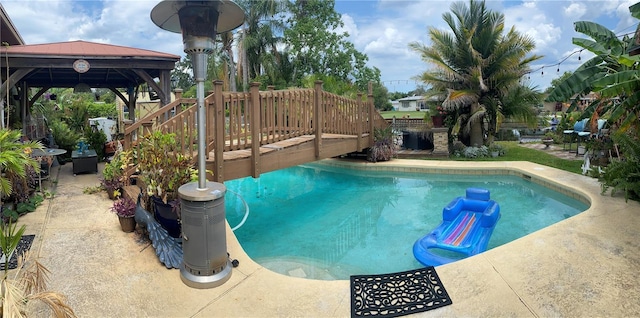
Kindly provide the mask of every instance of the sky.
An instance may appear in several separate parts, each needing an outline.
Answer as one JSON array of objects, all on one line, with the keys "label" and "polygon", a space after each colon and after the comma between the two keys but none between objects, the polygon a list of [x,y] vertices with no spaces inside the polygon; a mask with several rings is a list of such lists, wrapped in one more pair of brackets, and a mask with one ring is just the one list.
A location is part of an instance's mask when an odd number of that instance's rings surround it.
[{"label": "sky", "polygon": [[[149,17],[152,9],[159,1],[137,0],[3,0],[2,4],[26,44],[52,43],[79,40],[140,48],[184,56],[181,35],[163,30],[156,26]],[[413,42],[429,45],[428,31],[431,27],[444,30],[448,29],[442,18],[443,13],[450,11],[452,1],[404,0],[336,0],[335,9],[342,17],[344,24],[343,30],[349,33],[349,39],[359,51],[369,56],[368,66],[380,69],[382,82],[390,92],[409,92],[424,84],[415,78],[430,68],[408,45]],[[580,48],[572,44],[572,38],[585,36],[574,31],[573,23],[577,21],[592,21],[600,24],[620,35],[634,32],[639,21],[631,16],[628,7],[637,1],[619,1],[615,0],[599,1],[562,1],[548,0],[544,1],[486,0],[488,8],[505,14],[505,29],[513,27],[519,32],[533,38],[537,48],[531,53],[544,56],[532,64],[532,72],[524,80],[541,90],[547,88],[551,81],[566,71],[572,71],[592,56],[586,51],[576,53]]]}]

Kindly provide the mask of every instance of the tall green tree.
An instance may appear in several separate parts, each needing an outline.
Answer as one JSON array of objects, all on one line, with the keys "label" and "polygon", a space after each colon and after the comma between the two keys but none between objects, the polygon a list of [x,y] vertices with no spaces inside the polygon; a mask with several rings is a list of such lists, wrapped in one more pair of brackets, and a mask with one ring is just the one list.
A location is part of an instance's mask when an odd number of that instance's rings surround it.
[{"label": "tall green tree", "polygon": [[504,14],[487,9],[484,1],[469,0],[468,4],[463,2],[456,2],[451,5],[451,11],[442,15],[450,30],[429,29],[430,46],[416,42],[410,43],[410,48],[421,54],[422,59],[434,67],[420,75],[421,80],[447,96],[443,106],[452,114],[456,114],[456,124],[450,128],[453,134],[458,134],[462,140],[473,146],[478,146],[492,141],[501,119],[507,115],[517,115],[523,118],[531,118],[534,114],[532,107],[519,107],[508,110],[504,108],[513,104],[505,103],[510,93],[531,93],[525,100],[538,103],[540,97],[535,89],[516,89],[523,75],[528,72],[530,63],[542,57],[528,54],[535,48],[534,41],[529,37],[522,35],[513,28],[505,33],[504,26]]},{"label": "tall green tree", "polygon": [[189,55],[187,55],[177,62],[174,68],[171,72],[171,78],[174,82],[172,84],[172,88],[180,88],[186,91],[190,88],[195,85],[195,80],[193,77],[193,67]]},{"label": "tall green tree", "polygon": [[340,15],[334,9],[335,0],[295,0],[289,4],[290,17],[287,22],[288,27],[284,32],[287,49],[291,56],[294,69],[292,83],[298,85],[304,77],[313,74],[323,74],[346,82],[362,84],[373,78],[375,82],[379,82],[379,69],[367,69],[366,64],[368,57],[364,54],[357,51],[352,43],[347,40],[348,34],[344,32],[340,33],[336,30],[343,26]]},{"label": "tall green tree", "polygon": [[[286,10],[286,1],[282,0],[243,0],[238,3],[242,6],[246,13],[245,23],[243,25],[240,55],[243,84],[246,90],[249,80],[260,78],[264,70],[271,70],[272,77],[275,77],[273,72],[279,68],[277,66],[283,57],[277,49],[278,45],[282,43],[282,37],[278,35],[283,33],[285,27],[282,19],[277,16]],[[274,82],[278,80],[271,78]]]}]

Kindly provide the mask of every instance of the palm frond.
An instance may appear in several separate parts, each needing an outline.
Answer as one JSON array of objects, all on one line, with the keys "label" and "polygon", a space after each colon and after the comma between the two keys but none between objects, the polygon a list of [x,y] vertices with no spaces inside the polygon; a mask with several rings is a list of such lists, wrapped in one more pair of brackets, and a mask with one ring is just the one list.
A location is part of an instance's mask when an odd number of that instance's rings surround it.
[{"label": "palm frond", "polygon": [[478,100],[478,97],[474,91],[457,90],[457,91],[453,90],[449,90],[448,96],[442,104],[446,111],[453,111],[459,108],[465,107],[470,105]]},{"label": "palm frond", "polygon": [[21,285],[17,282],[13,280],[9,280],[5,279],[5,280],[0,281],[0,287],[2,290],[2,300],[1,304],[2,308],[2,317],[20,317],[24,317],[26,300],[24,296],[23,290]]},{"label": "palm frond", "polygon": [[26,269],[21,277],[22,283],[25,289],[25,294],[34,294],[44,292],[48,289],[48,283],[50,272],[46,267],[36,260],[32,260],[27,266],[27,271]]},{"label": "palm frond", "polygon": [[582,70],[578,69],[569,77],[564,81],[555,87],[549,94],[546,101],[557,102],[563,102],[572,98],[576,94],[580,93],[586,90],[590,91],[592,86],[592,82],[596,81],[605,76],[601,66],[593,66]]},{"label": "palm frond", "polygon": [[72,308],[67,304],[64,296],[58,293],[54,292],[42,292],[29,296],[29,300],[37,300],[43,303],[48,306],[51,310],[54,317],[63,318],[75,318],[76,316]]}]

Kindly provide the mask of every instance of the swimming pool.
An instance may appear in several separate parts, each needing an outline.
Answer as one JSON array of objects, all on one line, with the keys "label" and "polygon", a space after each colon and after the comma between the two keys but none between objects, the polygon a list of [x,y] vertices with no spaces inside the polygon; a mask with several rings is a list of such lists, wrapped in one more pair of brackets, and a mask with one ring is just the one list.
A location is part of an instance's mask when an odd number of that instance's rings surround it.
[{"label": "swimming pool", "polygon": [[441,222],[443,207],[455,197],[464,195],[466,187],[477,187],[489,189],[493,199],[501,205],[502,216],[489,243],[489,249],[504,244],[579,213],[589,208],[586,204],[519,177],[506,175],[486,175],[478,176],[353,170],[314,164],[285,169],[264,174],[259,179],[247,178],[224,182],[229,190],[225,198],[228,223],[234,227],[242,221],[245,210],[243,204],[234,193],[240,194],[250,207],[250,213],[244,224],[236,230],[235,234],[246,253],[256,262],[273,271],[287,275],[327,280],[348,279],[350,275],[397,272],[422,267],[415,259],[412,252],[413,243]]}]

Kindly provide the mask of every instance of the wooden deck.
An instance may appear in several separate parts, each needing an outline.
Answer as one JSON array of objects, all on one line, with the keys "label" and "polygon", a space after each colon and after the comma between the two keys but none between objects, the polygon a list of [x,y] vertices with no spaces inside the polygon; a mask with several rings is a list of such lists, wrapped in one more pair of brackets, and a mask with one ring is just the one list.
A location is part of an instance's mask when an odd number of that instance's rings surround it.
[{"label": "wooden deck", "polygon": [[[306,163],[322,159],[334,157],[356,151],[357,136],[329,134],[322,134],[322,146],[319,158],[315,156],[315,136],[311,135],[307,135],[293,138],[261,146],[260,149],[261,164],[256,176],[263,173]],[[224,175],[218,175],[214,180],[221,181],[231,180],[252,175],[252,154],[251,150],[237,150],[223,152],[224,164]],[[212,171],[215,166],[215,160],[207,160],[207,169]],[[208,158],[215,158],[214,153],[210,153]],[[367,139],[369,135],[363,135],[360,139]]]}]

